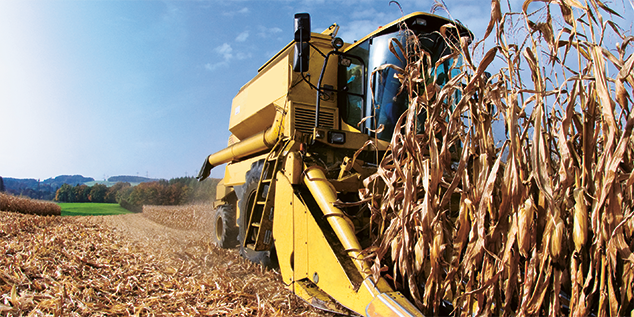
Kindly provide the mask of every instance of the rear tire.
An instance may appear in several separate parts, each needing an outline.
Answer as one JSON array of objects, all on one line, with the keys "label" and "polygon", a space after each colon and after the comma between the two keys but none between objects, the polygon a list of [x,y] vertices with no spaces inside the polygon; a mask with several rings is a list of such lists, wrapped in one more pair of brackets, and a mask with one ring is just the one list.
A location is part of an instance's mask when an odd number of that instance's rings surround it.
[{"label": "rear tire", "polygon": [[217,208],[215,213],[212,231],[212,236],[216,245],[222,248],[233,248],[237,246],[237,241],[238,229],[236,226],[236,216],[235,207],[232,205],[222,205]]},{"label": "rear tire", "polygon": [[274,246],[273,244],[270,251],[255,251],[243,246],[246,234],[248,223],[250,216],[249,214],[254,203],[257,189],[264,161],[263,160],[252,163],[251,168],[245,175],[246,182],[243,186],[243,194],[238,203],[240,210],[240,217],[238,220],[239,233],[238,238],[240,253],[243,257],[255,263],[259,263],[268,268],[276,268],[279,266],[276,255]]}]

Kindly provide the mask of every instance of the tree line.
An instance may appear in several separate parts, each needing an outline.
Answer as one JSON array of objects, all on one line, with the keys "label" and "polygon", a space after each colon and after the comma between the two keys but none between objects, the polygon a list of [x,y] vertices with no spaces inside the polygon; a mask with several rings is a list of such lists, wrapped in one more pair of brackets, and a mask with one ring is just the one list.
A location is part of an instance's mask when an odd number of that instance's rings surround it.
[{"label": "tree line", "polygon": [[215,199],[215,192],[218,179],[207,179],[199,183],[194,177],[182,177],[168,180],[162,180],[151,182],[146,182],[133,186],[127,182],[119,182],[111,187],[101,184],[96,184],[92,186],[88,186],[84,184],[73,186],[68,184],[64,184],[56,191],[54,200],[60,202],[84,202],[107,203],[118,203],[124,208],[129,209],[146,205],[178,205],[192,203],[211,201]]},{"label": "tree line", "polygon": [[26,179],[22,180],[9,178],[2,178],[0,175],[0,192],[4,192],[13,196],[22,196],[42,200],[52,200],[55,196],[55,192],[58,187],[50,184],[44,183],[34,179]]}]

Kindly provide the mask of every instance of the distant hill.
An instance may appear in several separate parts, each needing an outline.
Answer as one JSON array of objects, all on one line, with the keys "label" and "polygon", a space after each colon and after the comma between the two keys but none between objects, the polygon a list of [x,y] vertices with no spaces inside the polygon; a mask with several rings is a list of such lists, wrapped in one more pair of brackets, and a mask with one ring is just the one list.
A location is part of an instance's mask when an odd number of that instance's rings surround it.
[{"label": "distant hill", "polygon": [[54,187],[59,187],[64,184],[68,184],[74,186],[79,184],[83,184],[89,182],[95,181],[95,179],[90,177],[85,177],[81,175],[61,175],[54,178],[50,178],[43,181],[42,183],[50,185]]},{"label": "distant hill", "polygon": [[7,190],[17,188],[29,188],[33,189],[38,187],[38,180],[36,179],[21,179],[6,177],[4,177],[3,180],[5,187]]},{"label": "distant hill", "polygon": [[3,182],[6,192],[13,195],[20,196],[24,196],[36,199],[51,200],[54,198],[56,190],[60,186],[55,186],[39,181],[35,179],[19,179],[15,178],[3,177]]},{"label": "distant hill", "polygon": [[6,192],[13,195],[24,196],[37,199],[50,200],[54,199],[57,189],[64,184],[68,184],[72,186],[80,185],[84,184],[88,186],[92,186],[98,183],[103,184],[109,187],[118,182],[126,182],[130,183],[134,186],[140,183],[147,182],[158,181],[159,179],[150,178],[138,176],[114,176],[109,178],[108,181],[97,181],[93,178],[80,175],[61,175],[56,177],[47,179],[43,181],[36,179],[23,179],[3,177],[3,184]]},{"label": "distant hill", "polygon": [[108,177],[108,182],[116,183],[117,182],[141,183],[146,182],[151,182],[160,180],[158,179],[154,179],[145,177],[137,176],[127,176],[123,175],[121,176],[113,176],[109,178]]}]

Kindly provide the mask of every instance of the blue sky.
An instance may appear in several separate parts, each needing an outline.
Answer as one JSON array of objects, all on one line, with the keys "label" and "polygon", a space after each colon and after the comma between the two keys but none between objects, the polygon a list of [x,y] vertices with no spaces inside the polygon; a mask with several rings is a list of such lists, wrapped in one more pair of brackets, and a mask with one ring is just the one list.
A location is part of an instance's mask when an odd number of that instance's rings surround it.
[{"label": "blue sky", "polygon": [[[294,12],[311,13],[313,32],[320,32],[336,21],[341,27],[339,34],[346,41],[354,40],[402,15],[398,7],[387,0],[355,0],[167,1],[106,1],[1,0],[0,6],[0,176],[44,179],[63,174],[80,174],[98,179],[118,175],[137,175],[158,178],[170,178],[196,174],[206,156],[225,147],[229,136],[228,119],[232,99],[241,86],[257,74],[257,69],[292,39]],[[467,25],[478,38],[482,36],[490,15],[490,1],[445,1],[453,17]],[[433,4],[431,0],[401,0],[401,5],[405,14],[417,11],[429,12]],[[623,0],[611,4],[628,20],[622,24],[630,30],[633,17],[631,0]],[[211,176],[220,178],[225,170],[216,167]],[[521,8],[521,1],[510,1],[516,10]]]}]

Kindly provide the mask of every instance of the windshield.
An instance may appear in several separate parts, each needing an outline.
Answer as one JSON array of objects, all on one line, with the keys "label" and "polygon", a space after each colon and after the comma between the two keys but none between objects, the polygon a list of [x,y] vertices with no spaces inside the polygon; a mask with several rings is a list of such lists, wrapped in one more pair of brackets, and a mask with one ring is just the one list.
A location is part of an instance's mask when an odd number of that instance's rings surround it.
[{"label": "windshield", "polygon": [[397,45],[393,44],[399,57],[389,50],[390,41],[396,39],[401,43],[405,43],[405,38],[403,33],[393,33],[380,36],[373,39],[369,57],[370,85],[373,94],[372,98],[368,98],[368,102],[366,108],[367,113],[373,114],[373,119],[367,122],[369,129],[374,130],[380,129],[377,134],[378,138],[389,141],[391,138],[396,123],[400,116],[407,108],[406,94],[403,93],[399,94],[400,86],[400,82],[396,76],[397,72],[394,68],[381,66],[386,65],[393,65],[399,68],[403,68],[404,57]]},{"label": "windshield", "polygon": [[[347,95],[343,109],[345,122],[368,132],[379,131],[376,135],[379,139],[390,141],[397,121],[407,108],[407,92],[400,92],[401,84],[397,77],[397,70],[384,65],[393,65],[399,68],[403,68],[405,59],[397,44],[392,44],[400,59],[389,49],[391,41],[396,40],[402,44],[406,44],[404,32],[394,32],[375,37],[355,47],[350,53],[366,60],[368,73],[367,84],[369,88],[366,104],[362,108],[362,99],[359,95],[352,93],[358,91],[359,69],[354,64],[344,69],[345,78],[343,79],[350,92]],[[422,47],[430,54],[432,66],[442,57],[451,53],[440,34],[420,32],[418,36]],[[436,78],[436,84],[442,86],[459,71],[460,61],[454,65],[454,59],[448,59],[431,71],[431,76]],[[426,113],[420,113],[418,122],[424,122]],[[362,117],[372,116],[364,122],[363,127],[359,127]],[[418,130],[422,130],[422,124]]]}]

